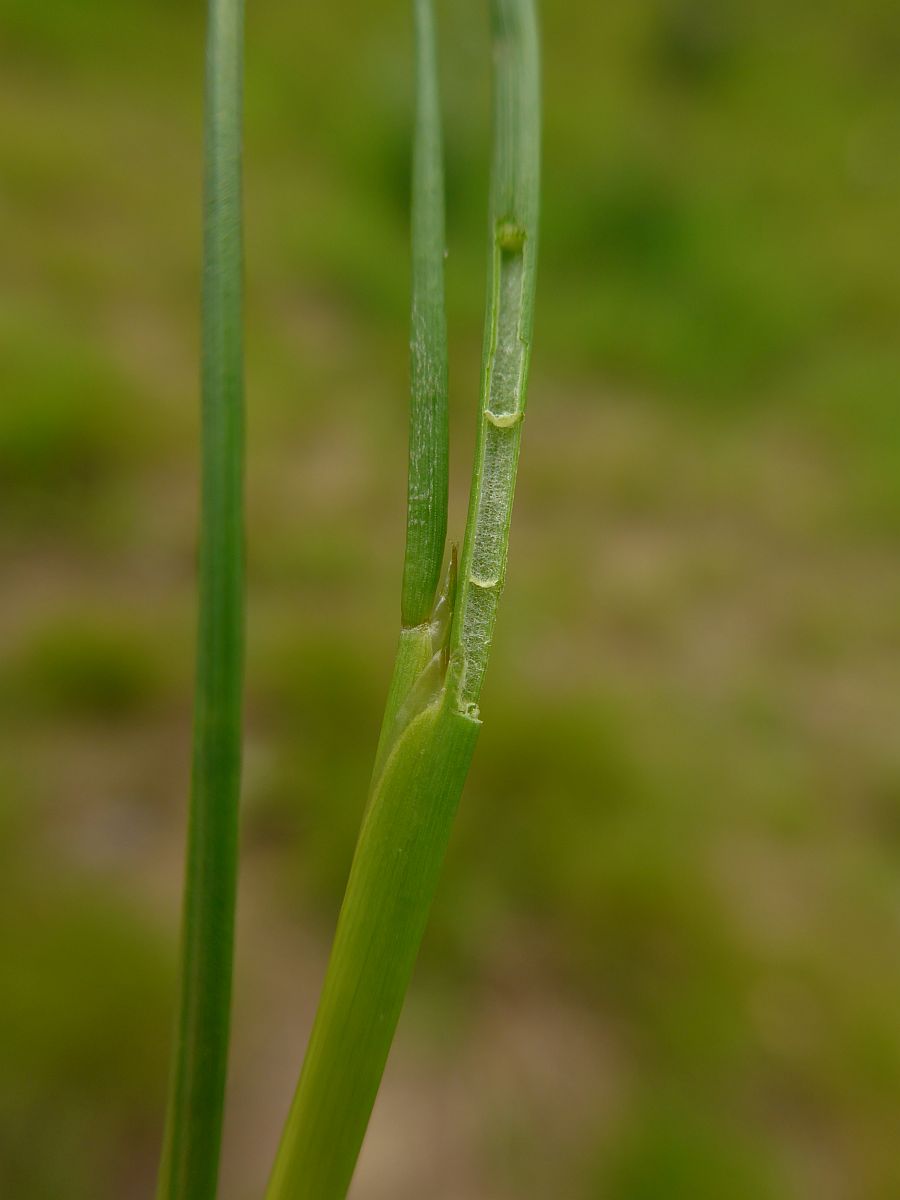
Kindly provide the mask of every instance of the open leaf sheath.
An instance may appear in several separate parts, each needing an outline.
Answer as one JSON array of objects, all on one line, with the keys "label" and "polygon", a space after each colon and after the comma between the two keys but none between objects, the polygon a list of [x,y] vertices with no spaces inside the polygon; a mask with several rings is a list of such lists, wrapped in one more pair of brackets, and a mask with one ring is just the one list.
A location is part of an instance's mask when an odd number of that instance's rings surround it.
[{"label": "open leaf sheath", "polygon": [[392,747],[370,795],[335,936],[330,963],[306,1057],[268,1193],[269,1200],[333,1200],[347,1193],[426,923],[454,817],[479,730],[479,723],[455,711],[445,691],[413,718]]}]

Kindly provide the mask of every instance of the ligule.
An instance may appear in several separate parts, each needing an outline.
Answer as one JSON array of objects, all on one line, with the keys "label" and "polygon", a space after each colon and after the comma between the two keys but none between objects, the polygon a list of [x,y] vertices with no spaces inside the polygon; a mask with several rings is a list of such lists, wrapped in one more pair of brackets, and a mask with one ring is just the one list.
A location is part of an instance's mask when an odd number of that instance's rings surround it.
[{"label": "ligule", "polygon": [[457,546],[453,544],[443,579],[429,621],[410,630],[402,630],[392,686],[385,712],[373,776],[373,789],[377,782],[387,757],[405,729],[416,715],[435,702],[445,685],[449,656],[449,637],[456,591],[457,571]]}]

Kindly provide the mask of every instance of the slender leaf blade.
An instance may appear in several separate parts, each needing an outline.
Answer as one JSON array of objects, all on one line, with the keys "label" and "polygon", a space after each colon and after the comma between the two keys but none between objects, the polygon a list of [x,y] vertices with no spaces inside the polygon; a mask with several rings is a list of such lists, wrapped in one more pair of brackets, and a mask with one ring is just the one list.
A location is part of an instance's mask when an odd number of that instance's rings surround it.
[{"label": "slender leaf blade", "polygon": [[448,489],[448,366],[444,284],[445,229],[442,148],[436,38],[432,0],[414,0],[416,93],[411,202],[412,274],[411,334],[411,378],[406,546],[401,601],[402,624],[409,628],[427,621],[433,604],[443,560],[447,525]]},{"label": "slender leaf blade", "polygon": [[163,1151],[157,1200],[212,1200],[216,1194],[228,1052],[236,886],[243,663],[243,431],[241,155],[243,0],[210,0],[208,14],[205,114],[204,229],[202,320],[202,483],[194,747],[183,910],[179,1008]]}]

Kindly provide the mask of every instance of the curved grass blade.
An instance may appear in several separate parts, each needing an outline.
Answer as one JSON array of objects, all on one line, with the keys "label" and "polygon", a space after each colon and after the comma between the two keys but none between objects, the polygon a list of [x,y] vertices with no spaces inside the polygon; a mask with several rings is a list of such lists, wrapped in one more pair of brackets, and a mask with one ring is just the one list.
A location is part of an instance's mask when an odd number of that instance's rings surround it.
[{"label": "curved grass blade", "polygon": [[204,228],[202,372],[202,485],[199,566],[199,601],[193,761],[182,929],[180,1000],[163,1152],[157,1200],[213,1200],[216,1192],[227,1064],[236,883],[243,657],[243,411],[241,145],[243,0],[210,0],[208,14],[205,117]]}]

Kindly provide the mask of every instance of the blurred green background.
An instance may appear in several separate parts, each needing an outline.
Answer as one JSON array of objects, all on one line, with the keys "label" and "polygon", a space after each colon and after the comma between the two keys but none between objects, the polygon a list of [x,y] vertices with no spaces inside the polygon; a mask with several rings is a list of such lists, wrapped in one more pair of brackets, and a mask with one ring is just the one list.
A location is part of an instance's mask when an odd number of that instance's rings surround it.
[{"label": "blurred green background", "polygon": [[[482,708],[486,722],[430,928],[352,1195],[358,1200],[894,1200],[900,1193],[900,556],[900,13],[895,0],[635,0],[628,4],[544,0],[546,173],[533,378],[506,597]],[[198,451],[198,308],[203,4],[182,0],[3,0],[0,9],[0,996],[0,1193],[16,1200],[141,1200],[152,1193],[168,1058],[190,742]],[[248,5],[246,132],[249,586],[246,761],[234,1044],[222,1200],[259,1197],[302,1054],[364,797],[397,630],[405,484],[411,32],[407,0],[316,5],[256,0]],[[488,25],[482,0],[440,3],[446,125],[454,531],[462,531],[480,360],[489,125]]]}]

